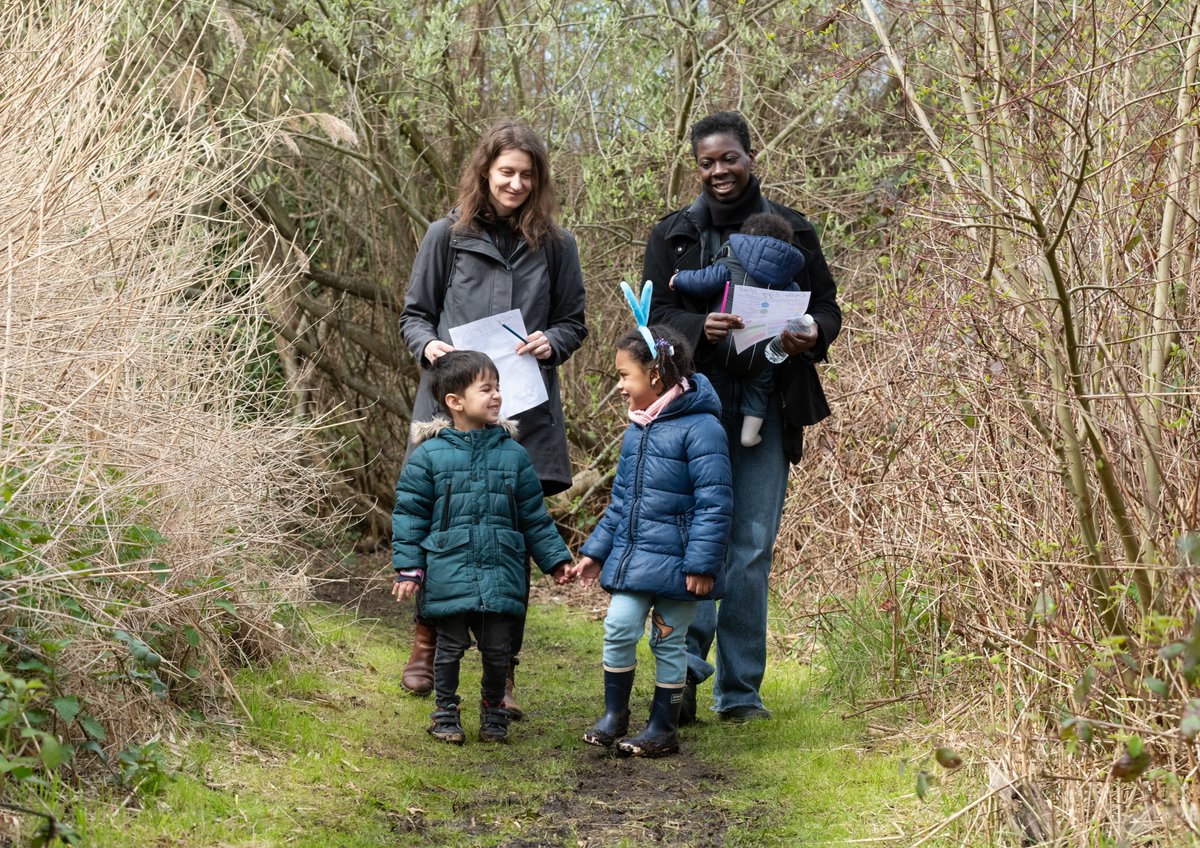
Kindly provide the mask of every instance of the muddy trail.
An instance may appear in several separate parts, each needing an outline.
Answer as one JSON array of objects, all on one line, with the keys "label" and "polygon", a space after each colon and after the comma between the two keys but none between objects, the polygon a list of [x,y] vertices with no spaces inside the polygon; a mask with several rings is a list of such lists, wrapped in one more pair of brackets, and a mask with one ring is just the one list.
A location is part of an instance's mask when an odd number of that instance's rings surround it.
[{"label": "muddy trail", "polygon": [[[695,758],[689,749],[688,734],[717,730],[713,720],[682,733],[682,751],[677,755],[655,761],[618,757],[580,743],[576,746],[539,745],[541,737],[521,727],[512,744],[530,747],[529,757],[565,760],[569,783],[530,809],[530,798],[503,790],[505,780],[498,780],[496,790],[476,792],[469,802],[455,804],[456,821],[431,822],[410,811],[392,811],[389,816],[396,836],[407,835],[414,843],[433,826],[446,827],[467,836],[486,832],[498,806],[521,811],[522,832],[501,844],[510,848],[540,848],[544,846],[670,845],[716,848],[753,832],[763,810],[727,810],[719,801],[722,788],[738,777],[727,768]],[[358,558],[329,568],[316,591],[318,599],[395,633],[401,665],[411,641],[412,608],[396,604],[386,592],[390,578],[385,556]],[[565,603],[597,619],[603,616],[604,593],[575,587],[557,588],[535,578],[532,604]],[[558,654],[557,663],[570,662],[581,687],[593,687],[596,715],[603,704],[597,669],[599,643],[592,657]],[[555,648],[553,634],[531,624],[526,634],[526,652]],[[537,696],[518,682],[518,701],[529,710],[528,700]],[[643,718],[641,705],[635,706],[634,731]],[[592,717],[578,716],[581,732]],[[523,725],[538,719],[536,707]],[[469,653],[464,663],[476,661]]]}]

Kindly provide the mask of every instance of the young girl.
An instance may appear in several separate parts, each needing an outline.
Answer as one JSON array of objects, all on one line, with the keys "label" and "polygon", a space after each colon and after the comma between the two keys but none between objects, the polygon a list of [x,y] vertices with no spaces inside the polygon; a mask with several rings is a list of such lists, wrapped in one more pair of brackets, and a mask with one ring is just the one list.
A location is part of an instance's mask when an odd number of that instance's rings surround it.
[{"label": "young girl", "polygon": [[[671,328],[642,326],[618,341],[615,357],[620,392],[632,421],[624,436],[608,508],[581,550],[581,557],[570,573],[587,586],[599,576],[602,587],[612,595],[606,616],[603,653],[605,713],[583,736],[585,742],[644,757],[656,757],[679,751],[676,729],[687,669],[685,637],[698,601],[722,596],[723,570],[732,507],[730,467],[726,434],[718,419],[720,404],[707,378],[695,373],[686,343]],[[649,722],[640,734],[626,739],[636,648],[652,609],[650,644],[655,660],[655,688]]]}]

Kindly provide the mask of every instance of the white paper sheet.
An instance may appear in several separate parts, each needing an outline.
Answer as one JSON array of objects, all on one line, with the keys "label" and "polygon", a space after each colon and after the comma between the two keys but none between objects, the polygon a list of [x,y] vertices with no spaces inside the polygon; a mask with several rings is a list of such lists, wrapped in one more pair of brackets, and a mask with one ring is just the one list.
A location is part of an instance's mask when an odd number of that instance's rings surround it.
[{"label": "white paper sheet", "polygon": [[731,331],[738,354],[757,342],[777,336],[786,326],[789,320],[797,319],[807,312],[811,293],[804,291],[791,292],[756,288],[749,286],[737,286],[732,289],[728,313],[739,315],[743,319],[744,329]]},{"label": "white paper sheet", "polygon": [[502,399],[501,416],[510,417],[546,402],[548,397],[539,362],[532,354],[517,355],[514,350],[522,342],[505,328],[505,324],[523,338],[528,337],[520,310],[514,309],[507,312],[448,329],[452,344],[456,349],[474,350],[486,353],[495,363],[499,372]]}]

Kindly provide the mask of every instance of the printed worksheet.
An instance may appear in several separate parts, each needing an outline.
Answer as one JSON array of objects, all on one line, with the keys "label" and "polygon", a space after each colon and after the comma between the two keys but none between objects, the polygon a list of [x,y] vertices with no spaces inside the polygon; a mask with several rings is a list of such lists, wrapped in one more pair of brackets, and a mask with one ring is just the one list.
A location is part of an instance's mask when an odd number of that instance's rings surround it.
[{"label": "printed worksheet", "polygon": [[739,353],[758,342],[778,335],[786,326],[789,320],[798,319],[807,312],[810,299],[810,292],[804,291],[789,292],[755,288],[750,286],[737,286],[732,289],[732,297],[727,312],[741,316],[745,328],[731,331],[737,353]]},{"label": "printed worksheet", "polygon": [[539,362],[532,354],[516,355],[515,350],[528,335],[519,309],[513,310],[448,329],[454,348],[484,352],[495,362],[499,373],[502,398],[501,416],[510,417],[546,402],[548,397]]}]

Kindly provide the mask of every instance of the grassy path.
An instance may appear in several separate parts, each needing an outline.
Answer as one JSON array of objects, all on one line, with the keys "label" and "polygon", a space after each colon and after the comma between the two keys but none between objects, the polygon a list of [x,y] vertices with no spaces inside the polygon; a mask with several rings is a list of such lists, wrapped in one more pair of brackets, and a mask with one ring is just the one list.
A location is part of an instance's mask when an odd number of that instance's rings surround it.
[{"label": "grassy path", "polygon": [[[405,695],[396,682],[407,651],[407,622],[375,598],[384,592],[379,583],[365,598],[385,618],[358,618],[327,604],[318,606],[311,619],[323,648],[313,663],[244,674],[236,681],[253,720],[237,731],[192,743],[183,752],[183,762],[154,807],[140,812],[92,810],[88,845],[196,848],[203,846],[342,848],[413,845],[436,846],[761,846],[909,844],[888,839],[914,812],[911,778],[900,776],[896,757],[861,747],[861,724],[843,721],[796,665],[775,663],[763,695],[776,716],[769,722],[733,726],[710,718],[684,732],[682,755],[657,761],[615,759],[578,741],[601,705],[598,656],[602,625],[593,611],[545,600],[532,611],[517,688],[528,719],[514,724],[510,744],[490,747],[470,741],[478,722],[473,709],[464,710],[469,742],[461,748],[436,744],[424,731],[431,702]],[[644,718],[652,685],[648,653],[634,694],[635,722]],[[464,663],[463,702],[470,705],[478,686],[478,656],[471,652]]]}]

